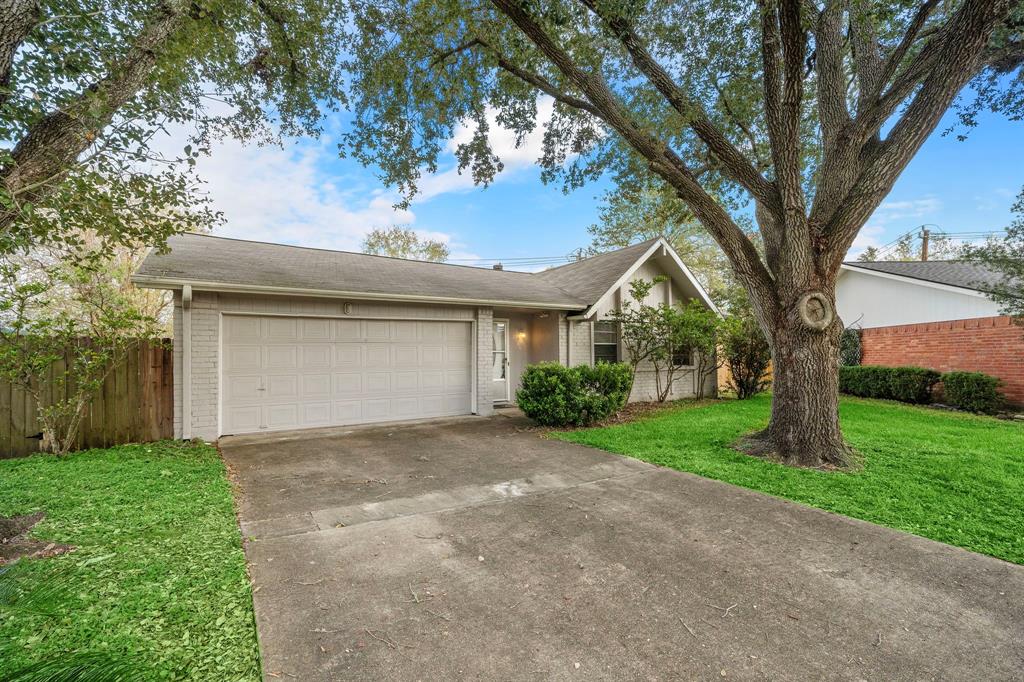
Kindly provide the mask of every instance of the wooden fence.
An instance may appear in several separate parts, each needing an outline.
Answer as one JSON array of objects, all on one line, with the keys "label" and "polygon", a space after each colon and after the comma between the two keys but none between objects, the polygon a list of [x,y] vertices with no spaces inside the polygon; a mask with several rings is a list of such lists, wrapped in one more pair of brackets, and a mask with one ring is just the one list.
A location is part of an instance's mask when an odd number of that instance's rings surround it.
[{"label": "wooden fence", "polygon": [[[108,375],[102,388],[89,406],[79,431],[76,449],[103,447],[132,442],[144,442],[173,437],[173,353],[169,342],[153,345],[141,343],[127,353],[126,357]],[[39,451],[40,426],[37,421],[37,406],[33,398],[21,390],[0,379],[0,459],[23,456]]]}]

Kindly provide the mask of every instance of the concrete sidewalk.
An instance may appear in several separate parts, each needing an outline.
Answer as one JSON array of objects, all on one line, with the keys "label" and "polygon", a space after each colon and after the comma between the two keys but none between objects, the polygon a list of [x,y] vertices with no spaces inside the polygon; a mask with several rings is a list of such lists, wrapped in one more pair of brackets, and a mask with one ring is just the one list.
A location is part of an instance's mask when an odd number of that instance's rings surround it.
[{"label": "concrete sidewalk", "polygon": [[1024,665],[1024,568],[900,532],[812,509],[735,487],[566,443],[541,438],[516,418],[500,417],[223,440],[221,447],[241,486],[241,512],[252,576],[266,679],[776,679],[1020,679]]}]

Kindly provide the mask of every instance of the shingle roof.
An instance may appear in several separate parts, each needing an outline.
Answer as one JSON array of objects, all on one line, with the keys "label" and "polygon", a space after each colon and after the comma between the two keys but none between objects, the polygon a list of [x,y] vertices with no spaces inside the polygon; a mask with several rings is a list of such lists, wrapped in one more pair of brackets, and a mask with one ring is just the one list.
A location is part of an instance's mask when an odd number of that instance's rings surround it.
[{"label": "shingle roof", "polygon": [[875,271],[925,281],[981,291],[992,291],[1004,279],[1000,273],[980,263],[960,261],[890,261],[862,262],[858,261],[845,263],[851,267]]},{"label": "shingle roof", "polygon": [[173,236],[168,242],[169,253],[150,252],[134,276],[139,283],[155,285],[167,281],[309,290],[376,294],[388,296],[513,304],[518,303],[544,305],[576,310],[584,309],[593,302],[559,287],[555,282],[533,274],[427,262],[191,234]]},{"label": "shingle roof", "polygon": [[631,246],[539,272],[535,276],[548,283],[557,286],[575,296],[590,303],[594,303],[615,284],[618,280],[659,238],[655,238]]}]

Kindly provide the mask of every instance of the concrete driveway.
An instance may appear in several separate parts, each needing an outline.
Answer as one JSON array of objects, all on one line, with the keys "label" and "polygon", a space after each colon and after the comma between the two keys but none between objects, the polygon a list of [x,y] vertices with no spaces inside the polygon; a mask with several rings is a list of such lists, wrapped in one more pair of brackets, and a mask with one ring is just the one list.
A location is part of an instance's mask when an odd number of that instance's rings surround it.
[{"label": "concrete driveway", "polygon": [[847,679],[852,680],[1021,679],[1024,669],[1024,568],[921,538],[779,500],[761,494],[571,444],[541,438],[519,418],[502,415],[446,422],[221,439],[224,455],[239,482],[242,526],[255,589],[255,605],[266,679],[332,680],[355,679]]}]

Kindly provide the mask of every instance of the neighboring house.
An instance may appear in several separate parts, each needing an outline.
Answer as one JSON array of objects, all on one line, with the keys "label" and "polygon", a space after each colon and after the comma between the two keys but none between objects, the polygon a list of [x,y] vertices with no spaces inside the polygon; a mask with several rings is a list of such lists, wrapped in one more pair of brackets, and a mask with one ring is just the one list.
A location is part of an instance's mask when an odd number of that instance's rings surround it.
[{"label": "neighboring house", "polygon": [[837,309],[845,325],[862,329],[862,364],[894,366],[907,365],[926,367],[941,371],[961,370],[985,372],[1004,380],[1003,392],[1013,401],[1024,404],[1024,329],[1013,324],[1011,318],[1000,314],[1000,307],[985,293],[1000,281],[1000,275],[980,264],[954,261],[929,261],[925,262],[854,262],[843,264],[836,288]]},{"label": "neighboring house", "polygon": [[[188,234],[171,238],[168,253],[150,252],[132,280],[139,286],[174,291],[175,436],[214,439],[220,435],[468,414],[490,415],[495,404],[512,403],[525,365],[542,361],[574,365],[623,358],[616,324],[605,318],[626,296],[632,280],[667,275],[650,296],[671,303],[697,299],[714,308],[706,293],[666,241],[660,238],[535,274],[409,260]],[[641,368],[631,400],[653,398],[654,378],[649,368]],[[673,397],[693,395],[693,377],[686,373],[674,384]],[[712,378],[706,391],[717,390]]]}]

